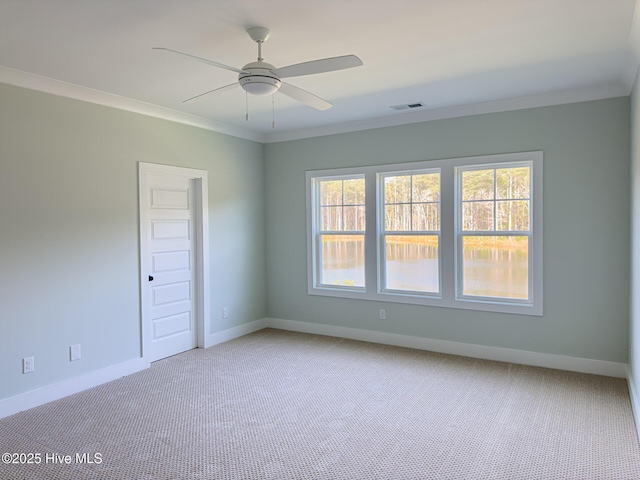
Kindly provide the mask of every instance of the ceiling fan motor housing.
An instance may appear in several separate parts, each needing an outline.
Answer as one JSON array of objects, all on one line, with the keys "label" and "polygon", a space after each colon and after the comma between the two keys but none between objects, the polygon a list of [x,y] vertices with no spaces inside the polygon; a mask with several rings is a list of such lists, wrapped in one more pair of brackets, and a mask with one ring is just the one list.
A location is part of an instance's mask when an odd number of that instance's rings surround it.
[{"label": "ceiling fan motor housing", "polygon": [[254,95],[269,95],[278,91],[282,82],[278,76],[271,71],[276,67],[265,62],[257,61],[246,65],[241,69],[249,73],[241,73],[238,78],[239,83],[245,91]]}]

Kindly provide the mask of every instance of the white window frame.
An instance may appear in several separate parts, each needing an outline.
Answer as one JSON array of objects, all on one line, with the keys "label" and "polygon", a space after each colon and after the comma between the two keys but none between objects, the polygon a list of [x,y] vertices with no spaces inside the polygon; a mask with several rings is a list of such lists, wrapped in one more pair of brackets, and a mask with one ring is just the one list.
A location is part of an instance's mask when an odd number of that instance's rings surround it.
[{"label": "white window frame", "polygon": [[[465,236],[475,237],[490,236],[528,236],[528,246],[534,245],[533,232],[533,203],[534,193],[532,188],[534,167],[532,160],[514,163],[508,162],[455,167],[455,190],[456,194],[455,211],[455,236],[456,248],[455,252],[456,276],[456,300],[511,305],[522,305],[533,306],[534,284],[531,273],[529,273],[528,290],[528,299],[511,299],[507,298],[473,295],[467,295],[463,293],[464,268],[463,261],[463,240]],[[495,171],[499,169],[523,167],[530,167],[529,229],[525,231],[504,231],[495,229],[496,216],[495,203],[500,200],[496,198]],[[494,203],[493,230],[471,231],[465,231],[462,227],[462,207],[464,202],[462,196],[462,176],[464,172],[494,169],[494,194],[492,199],[485,200]],[[528,272],[533,272],[534,266],[534,250],[528,247]]]},{"label": "white window frame", "polygon": [[[343,230],[333,231],[324,231],[321,227],[321,218],[320,209],[322,208],[321,201],[321,195],[319,184],[323,181],[340,181],[358,179],[365,179],[364,174],[342,174],[340,175],[322,176],[312,177],[312,190],[314,198],[312,203],[318,207],[311,210],[312,224],[313,248],[314,254],[312,259],[313,263],[312,268],[313,274],[312,283],[315,288],[330,291],[365,292],[365,287],[342,285],[326,284],[321,282],[322,258],[322,235],[363,235],[366,240],[366,231],[347,231]],[[366,193],[365,191],[365,213],[366,211]],[[366,258],[366,246],[365,248],[365,260]],[[340,204],[344,208],[345,204]],[[344,216],[342,220],[344,223]]]},{"label": "white window frame", "polygon": [[[407,163],[310,171],[306,171],[307,207],[307,254],[308,294],[327,296],[464,309],[539,316],[543,315],[543,197],[543,151],[534,151]],[[472,297],[459,295],[460,258],[458,223],[458,184],[457,177],[462,169],[482,165],[492,168],[529,162],[532,167],[531,180],[529,266],[529,279],[530,301],[523,301],[489,297]],[[440,170],[440,232],[439,253],[440,295],[382,289],[383,267],[382,236],[384,224],[384,201],[381,184],[383,176],[393,173],[398,175],[436,169]],[[365,180],[366,226],[365,237],[365,287],[356,289],[346,286],[318,285],[317,225],[317,180],[334,177],[363,176]],[[490,232],[499,236],[501,232]]]},{"label": "white window frame", "polygon": [[[385,226],[385,196],[384,192],[385,184],[385,178],[393,176],[403,176],[408,175],[431,174],[437,173],[440,178],[440,186],[441,184],[441,172],[439,168],[424,168],[422,169],[393,171],[377,173],[378,188],[377,200],[378,246],[377,250],[378,256],[378,293],[389,295],[409,296],[407,297],[417,296],[438,299],[442,298],[442,257],[441,252],[442,234],[442,225],[438,231],[427,231],[411,230],[409,234],[407,231],[386,231]],[[415,236],[418,235],[438,236],[438,292],[418,292],[414,291],[385,288],[387,275],[385,267],[386,263],[386,236]],[[439,206],[439,213],[441,221],[441,207],[442,203],[440,199]],[[414,202],[410,201],[411,208]]]}]

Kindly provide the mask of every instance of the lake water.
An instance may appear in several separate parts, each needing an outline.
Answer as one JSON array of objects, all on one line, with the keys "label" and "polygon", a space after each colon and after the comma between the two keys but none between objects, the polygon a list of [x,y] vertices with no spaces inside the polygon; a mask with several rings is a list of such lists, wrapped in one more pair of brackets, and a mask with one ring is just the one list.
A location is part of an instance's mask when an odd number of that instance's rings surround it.
[{"label": "lake water", "polygon": [[[526,299],[528,295],[528,256],[526,242],[521,242],[517,245],[504,245],[490,246],[469,244],[465,241],[463,259],[463,294],[468,295]],[[398,237],[388,237],[390,241],[386,245],[386,288],[392,290],[401,290],[434,293],[439,293],[439,277],[437,237],[423,237],[421,243],[415,241],[407,242]],[[364,241],[355,237],[332,238],[323,242],[322,284],[338,284],[364,287]]]}]

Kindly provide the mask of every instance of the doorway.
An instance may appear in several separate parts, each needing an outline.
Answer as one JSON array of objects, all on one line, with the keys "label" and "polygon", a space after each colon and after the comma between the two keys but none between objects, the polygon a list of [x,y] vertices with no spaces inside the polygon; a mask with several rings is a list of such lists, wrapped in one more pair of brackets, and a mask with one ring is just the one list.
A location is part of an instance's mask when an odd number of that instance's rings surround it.
[{"label": "doorway", "polygon": [[209,325],[208,224],[207,171],[139,162],[139,190],[141,303],[142,357],[151,362],[198,347],[204,347],[205,327]]}]

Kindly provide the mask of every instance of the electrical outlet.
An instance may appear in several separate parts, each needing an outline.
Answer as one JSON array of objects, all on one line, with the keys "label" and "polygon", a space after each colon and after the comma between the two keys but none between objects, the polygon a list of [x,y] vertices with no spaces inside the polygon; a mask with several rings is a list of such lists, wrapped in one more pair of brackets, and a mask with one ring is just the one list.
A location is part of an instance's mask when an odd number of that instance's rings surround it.
[{"label": "electrical outlet", "polygon": [[228,307],[223,307],[222,310],[222,318],[228,318],[229,316],[229,311]]},{"label": "electrical outlet", "polygon": [[70,345],[70,361],[75,361],[80,359],[81,357],[81,346],[80,344]]},{"label": "electrical outlet", "polygon": [[379,314],[379,318],[382,320],[386,319],[386,310],[384,309],[380,309]]},{"label": "electrical outlet", "polygon": [[23,358],[23,374],[34,372],[35,368],[34,363],[34,358],[32,355],[31,357],[27,357]]}]

